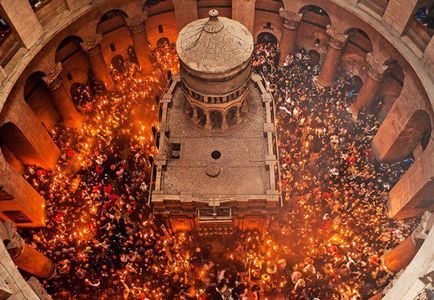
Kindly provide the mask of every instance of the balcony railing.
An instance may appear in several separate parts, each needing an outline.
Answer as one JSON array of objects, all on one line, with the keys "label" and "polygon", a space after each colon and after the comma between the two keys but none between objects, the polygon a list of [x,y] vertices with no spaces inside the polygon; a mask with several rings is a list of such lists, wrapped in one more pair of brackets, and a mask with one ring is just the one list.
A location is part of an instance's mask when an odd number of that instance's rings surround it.
[{"label": "balcony railing", "polygon": [[63,12],[67,10],[67,6],[66,5],[65,0],[40,0],[38,5],[32,6],[34,8],[36,15],[42,26],[44,26],[53,19],[58,18],[62,15]]},{"label": "balcony railing", "polygon": [[4,36],[4,39],[1,40],[0,45],[0,66],[5,67],[19,49],[21,46],[21,44],[14,34],[10,33],[10,34]]},{"label": "balcony railing", "polygon": [[410,39],[417,47],[419,50],[423,52],[427,46],[430,41],[430,40],[434,33],[434,30],[424,26],[420,22],[415,19],[414,19],[410,25],[408,29],[406,34]]},{"label": "balcony railing", "polygon": [[281,1],[271,0],[257,0],[256,2],[255,9],[258,10],[267,12],[278,13],[280,8],[283,7],[283,3]]},{"label": "balcony railing", "polygon": [[360,3],[361,5],[366,7],[373,12],[380,16],[383,16],[389,2],[389,0],[361,0]]}]

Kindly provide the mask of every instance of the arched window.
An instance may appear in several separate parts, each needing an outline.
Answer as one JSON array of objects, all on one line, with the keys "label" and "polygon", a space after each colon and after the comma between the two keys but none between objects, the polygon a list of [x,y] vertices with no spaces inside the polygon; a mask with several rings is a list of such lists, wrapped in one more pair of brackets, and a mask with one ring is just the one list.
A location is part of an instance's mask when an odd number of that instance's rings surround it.
[{"label": "arched window", "polygon": [[432,128],[430,127],[428,128],[427,128],[423,134],[421,141],[421,145],[423,151],[424,150],[428,147],[431,137],[432,133]]},{"label": "arched window", "polygon": [[270,44],[277,45],[277,39],[275,35],[269,32],[263,32],[259,34],[257,38],[257,43],[266,44]]}]

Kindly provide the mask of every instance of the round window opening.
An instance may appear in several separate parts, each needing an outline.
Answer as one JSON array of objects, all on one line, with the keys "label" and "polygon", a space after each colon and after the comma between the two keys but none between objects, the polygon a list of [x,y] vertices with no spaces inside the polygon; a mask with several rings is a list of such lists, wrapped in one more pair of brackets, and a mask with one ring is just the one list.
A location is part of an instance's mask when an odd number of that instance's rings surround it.
[{"label": "round window opening", "polygon": [[215,160],[219,159],[221,156],[221,152],[217,150],[216,150],[211,153],[211,157]]}]

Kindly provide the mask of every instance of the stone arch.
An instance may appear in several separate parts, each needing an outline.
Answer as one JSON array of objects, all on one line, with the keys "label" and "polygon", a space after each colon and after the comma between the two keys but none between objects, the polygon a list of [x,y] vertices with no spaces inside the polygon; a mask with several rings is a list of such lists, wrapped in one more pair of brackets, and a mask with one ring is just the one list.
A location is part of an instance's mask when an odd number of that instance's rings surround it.
[{"label": "stone arch", "polygon": [[[164,1],[152,1],[148,4],[146,1],[143,7],[144,12],[145,10],[148,17],[146,20],[146,31],[148,40],[152,48],[157,48],[157,42],[160,38],[164,37],[168,38],[170,42],[175,42],[178,34],[178,29],[177,16],[175,13],[175,3],[171,0]],[[184,7],[182,3],[178,3],[179,6]],[[178,19],[184,19],[184,17],[178,16]],[[191,16],[186,17],[189,21]],[[191,13],[195,16],[195,11]]]},{"label": "stone arch", "polygon": [[257,0],[255,3],[253,34],[256,39],[260,34],[264,32],[268,32],[273,34],[279,42],[281,38],[282,28],[282,20],[280,16],[279,11],[283,6],[283,2],[274,0]]},{"label": "stone arch", "polygon": [[129,47],[133,44],[130,32],[127,26],[126,19],[128,18],[128,14],[124,10],[116,9],[112,9],[107,12],[101,16],[97,25],[97,33],[102,35],[101,46],[104,58],[108,66],[110,63],[112,58],[117,55],[121,55],[128,58],[128,51]]},{"label": "stone arch", "polygon": [[353,89],[354,87],[354,92],[359,92],[363,85],[363,81],[359,76],[355,75],[356,76],[352,76],[351,81]]},{"label": "stone arch", "polygon": [[128,18],[128,15],[122,10],[117,9],[113,9],[113,10],[108,11],[101,16],[98,23],[97,24],[97,33],[99,33],[103,35],[105,35],[122,27],[126,26],[126,18]]},{"label": "stone arch", "polygon": [[123,56],[121,55],[117,55],[113,57],[112,56],[111,63],[112,67],[119,72],[123,72],[125,69],[125,60]]},{"label": "stone arch", "polygon": [[81,51],[81,47],[80,44],[83,40],[80,37],[73,35],[64,38],[59,44],[56,50],[55,55],[55,62],[59,62],[63,63],[69,59],[72,56],[77,53]]},{"label": "stone arch", "polygon": [[170,44],[170,40],[166,37],[163,37],[159,39],[158,38],[157,45],[158,48],[163,47],[166,45],[169,45]]},{"label": "stone arch", "polygon": [[373,44],[370,38],[366,32],[358,28],[353,27],[346,30],[344,33],[348,35],[347,43],[342,57],[342,65],[345,70],[350,74],[357,75],[364,78],[365,74],[366,54],[373,51]]},{"label": "stone arch", "polygon": [[210,117],[212,125],[212,129],[221,129],[222,125],[222,113],[221,111],[213,110],[208,113],[210,113]]},{"label": "stone arch", "polygon": [[42,72],[35,72],[28,77],[24,85],[24,99],[48,131],[50,131],[55,125],[61,121],[61,118],[51,100],[50,94],[45,84],[41,78],[46,75]]},{"label": "stone arch", "polygon": [[373,44],[370,37],[369,36],[366,32],[358,28],[354,27],[346,30],[344,33],[348,35],[348,39],[347,46],[349,45],[353,45],[366,54],[373,51]]},{"label": "stone arch", "polygon": [[[0,139],[2,144],[4,145],[2,150],[7,148],[6,153],[8,151],[20,162],[25,165],[40,165],[41,158],[38,153],[23,133],[15,124],[11,122],[7,122],[0,127]],[[12,166],[15,164],[11,164]]]},{"label": "stone arch", "polygon": [[205,124],[206,119],[206,115],[204,109],[202,107],[198,106],[196,106],[197,111],[198,115],[198,124],[196,125],[203,127]]},{"label": "stone arch", "polygon": [[430,123],[430,125],[423,133],[422,138],[420,143],[423,151],[426,150],[430,143],[432,136],[432,126]]},{"label": "stone arch", "polygon": [[4,140],[0,137],[0,152],[2,155],[5,161],[18,173],[22,175],[25,171],[25,167],[23,163],[19,160],[15,154],[9,147]]},{"label": "stone arch", "polygon": [[363,85],[363,81],[360,76],[354,75],[349,80],[350,85],[348,89],[348,91],[350,99],[349,99],[351,103],[354,102],[357,97],[357,95],[361,89]]},{"label": "stone arch", "polygon": [[329,25],[331,25],[331,20],[328,13],[322,8],[318,6],[314,5],[307,5],[303,7],[297,12],[302,14],[302,22],[308,22],[324,29]]},{"label": "stone arch", "polygon": [[320,53],[316,50],[312,49],[308,51],[309,59],[309,64],[312,66],[314,66],[320,63],[321,57]]},{"label": "stone arch", "polygon": [[129,62],[133,63],[138,65],[139,63],[136,52],[133,46],[131,44],[128,48],[128,58]]},{"label": "stone arch", "polygon": [[85,104],[91,100],[90,93],[85,93],[82,91],[87,90],[87,85],[84,84],[80,82],[74,82],[70,87],[69,92],[71,96],[73,102],[75,106],[79,106],[84,107]]},{"label": "stone arch", "polygon": [[233,126],[237,124],[236,115],[238,108],[237,106],[233,106],[230,108],[225,112],[226,114],[227,121],[229,126]]},{"label": "stone arch", "polygon": [[257,43],[269,43],[273,45],[277,46],[278,42],[278,40],[275,34],[269,31],[263,31],[258,34],[256,39],[257,41]]},{"label": "stone arch", "polygon": [[395,101],[401,94],[404,85],[405,75],[403,69],[397,60],[391,59],[385,62],[385,64],[387,67],[386,76],[383,83],[381,88],[377,95],[381,98],[381,102],[378,108],[378,115],[377,117],[380,122],[383,121],[387,114],[390,110],[395,102]]},{"label": "stone arch", "polygon": [[80,45],[83,40],[77,36],[67,36],[60,42],[56,50],[55,55],[55,62],[58,62],[62,63],[62,71],[61,75],[65,88],[69,90],[74,82],[79,82],[85,84],[88,82],[89,65],[87,57]]},{"label": "stone arch", "polygon": [[328,46],[328,37],[326,31],[327,26],[331,25],[331,19],[326,11],[322,8],[318,6],[312,5],[307,5],[300,8],[297,12],[302,14],[302,19],[298,28],[297,43],[296,43],[298,47],[306,48],[307,50],[314,49],[322,54],[326,53]]}]

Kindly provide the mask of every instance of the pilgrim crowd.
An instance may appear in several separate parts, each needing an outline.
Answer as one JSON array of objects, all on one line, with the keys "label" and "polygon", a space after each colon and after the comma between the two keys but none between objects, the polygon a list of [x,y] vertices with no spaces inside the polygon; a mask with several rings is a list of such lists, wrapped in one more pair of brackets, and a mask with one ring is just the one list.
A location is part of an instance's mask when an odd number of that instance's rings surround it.
[{"label": "pilgrim crowd", "polygon": [[359,121],[354,122],[346,110],[357,94],[351,77],[343,73],[334,85],[323,90],[315,82],[320,69],[302,49],[279,64],[276,60],[277,48],[271,44],[257,44],[253,59],[253,70],[264,77],[276,103],[284,206],[279,215],[279,219],[266,234],[235,231],[224,244],[224,254],[213,255],[212,238],[200,236],[195,232],[168,233],[161,220],[153,216],[150,195],[156,151],[158,120],[158,96],[162,92],[169,73],[177,73],[179,68],[174,45],[166,45],[154,51],[155,67],[151,76],[144,76],[138,66],[127,62],[124,68],[111,70],[115,85],[114,92],[106,92],[101,84],[77,85],[74,101],[87,120],[82,129],[76,130],[58,127],[51,132],[62,153],[57,169],[49,171],[31,166],[27,167],[25,177],[47,200],[47,227],[23,232],[28,242],[56,262],[58,276],[42,283],[54,299],[265,299],[359,299],[366,299],[386,286],[392,277],[381,268],[380,257],[385,249],[394,247],[412,231],[415,221],[400,223],[387,217],[385,205],[387,193],[412,161],[388,165],[375,161],[370,149],[370,142],[378,127],[374,113],[362,114]]}]

